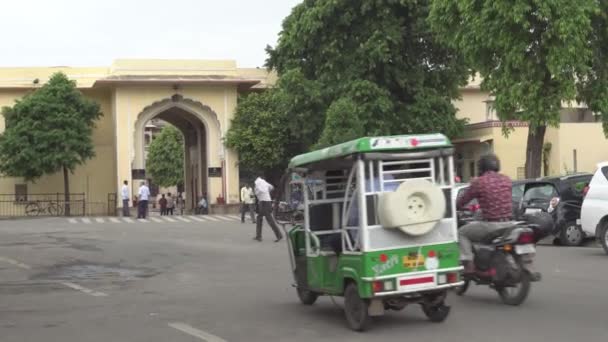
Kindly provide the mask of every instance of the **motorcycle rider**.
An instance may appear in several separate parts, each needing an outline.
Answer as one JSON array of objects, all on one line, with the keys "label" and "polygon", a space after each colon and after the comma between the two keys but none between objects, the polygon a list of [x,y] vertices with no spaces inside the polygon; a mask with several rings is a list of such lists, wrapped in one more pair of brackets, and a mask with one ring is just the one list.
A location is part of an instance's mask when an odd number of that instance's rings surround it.
[{"label": "motorcycle rider", "polygon": [[505,227],[505,223],[512,221],[512,183],[509,177],[499,173],[500,169],[500,162],[495,154],[490,153],[482,156],[478,162],[478,171],[479,177],[470,182],[470,186],[463,195],[457,202],[457,208],[461,209],[474,199],[477,199],[482,213],[482,221],[473,222],[466,225],[459,229],[459,241],[461,257],[464,264],[465,273],[474,273],[475,269],[473,258],[472,242],[481,242],[490,233]]}]

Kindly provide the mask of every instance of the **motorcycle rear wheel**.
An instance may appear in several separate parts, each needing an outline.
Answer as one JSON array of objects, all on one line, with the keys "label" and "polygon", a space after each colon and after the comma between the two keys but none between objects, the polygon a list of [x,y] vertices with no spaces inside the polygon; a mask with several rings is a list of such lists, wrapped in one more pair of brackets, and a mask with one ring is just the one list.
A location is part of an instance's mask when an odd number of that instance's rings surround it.
[{"label": "motorcycle rear wheel", "polygon": [[521,279],[517,285],[513,287],[497,287],[496,289],[500,297],[504,304],[516,306],[522,304],[528,296],[530,289],[531,281],[529,272],[522,272]]}]

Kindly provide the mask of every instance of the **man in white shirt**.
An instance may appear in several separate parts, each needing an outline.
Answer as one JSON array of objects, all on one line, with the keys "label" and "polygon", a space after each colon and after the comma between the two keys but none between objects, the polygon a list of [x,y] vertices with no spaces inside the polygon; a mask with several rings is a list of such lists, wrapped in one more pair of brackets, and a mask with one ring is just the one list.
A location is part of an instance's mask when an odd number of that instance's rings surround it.
[{"label": "man in white shirt", "polygon": [[147,214],[149,197],[150,197],[150,191],[148,187],[145,182],[141,182],[141,183],[138,194],[138,205],[139,203],[138,210],[138,219],[145,219]]},{"label": "man in white shirt", "polygon": [[122,205],[122,212],[124,217],[126,217],[130,216],[129,203],[130,198],[129,193],[128,181],[126,180],[125,180],[122,187],[121,191]]},{"label": "man in white shirt", "polygon": [[245,221],[245,216],[248,211],[250,214],[252,223],[255,223],[253,204],[254,204],[254,197],[253,190],[249,184],[245,184],[241,189],[240,193],[241,207],[241,222],[244,223]]},{"label": "man in white shirt", "polygon": [[275,234],[276,238],[275,242],[279,242],[283,237],[272,215],[272,205],[270,193],[274,188],[273,186],[260,177],[255,180],[255,194],[258,200],[258,211],[255,240],[262,241],[262,232],[263,218],[266,217],[266,219]]}]

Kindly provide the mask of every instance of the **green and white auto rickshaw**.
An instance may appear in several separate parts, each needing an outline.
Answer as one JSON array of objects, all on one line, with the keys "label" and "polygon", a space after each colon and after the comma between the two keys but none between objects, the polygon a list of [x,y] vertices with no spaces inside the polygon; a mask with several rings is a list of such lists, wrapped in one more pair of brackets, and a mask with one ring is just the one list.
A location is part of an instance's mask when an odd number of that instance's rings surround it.
[{"label": "green and white auto rickshaw", "polygon": [[449,140],[441,134],[427,134],[363,138],[294,157],[291,161],[285,177],[284,187],[285,201],[297,212],[299,207],[301,222],[291,221],[292,225],[284,224],[297,293],[303,304],[312,305],[320,295],[343,296],[345,314],[350,328],[359,331],[365,330],[370,322],[370,317],[383,315],[386,310],[401,310],[409,304],[420,304],[427,317],[434,322],[441,322],[449,315],[450,307],[445,304],[447,290],[464,284],[461,280],[455,209],[451,198],[454,176],[453,148]]}]

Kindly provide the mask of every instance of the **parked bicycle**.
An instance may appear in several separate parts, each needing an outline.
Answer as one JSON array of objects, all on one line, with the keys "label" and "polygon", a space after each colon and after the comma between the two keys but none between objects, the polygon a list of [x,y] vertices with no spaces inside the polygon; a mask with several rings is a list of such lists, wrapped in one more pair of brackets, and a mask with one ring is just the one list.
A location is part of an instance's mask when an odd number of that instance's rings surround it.
[{"label": "parked bicycle", "polygon": [[59,202],[55,201],[32,201],[27,204],[25,208],[25,212],[27,216],[37,216],[46,215],[55,216],[59,216],[63,214],[63,206]]}]

